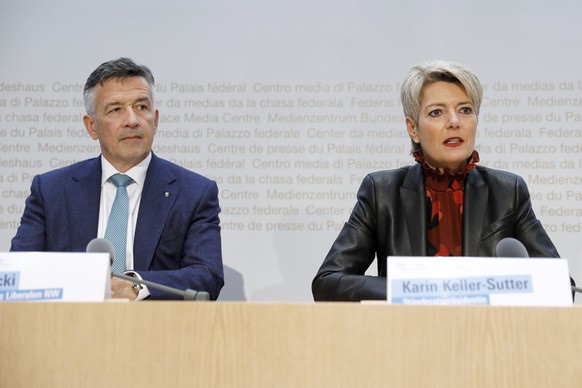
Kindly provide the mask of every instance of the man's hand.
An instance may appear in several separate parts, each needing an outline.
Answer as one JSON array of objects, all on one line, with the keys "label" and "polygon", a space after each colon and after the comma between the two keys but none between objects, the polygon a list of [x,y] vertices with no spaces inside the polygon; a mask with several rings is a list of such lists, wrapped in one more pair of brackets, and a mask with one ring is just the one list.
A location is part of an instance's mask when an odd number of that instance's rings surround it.
[{"label": "man's hand", "polygon": [[133,301],[137,297],[136,293],[133,288],[133,282],[126,280],[113,277],[111,281],[112,298],[128,299]]}]

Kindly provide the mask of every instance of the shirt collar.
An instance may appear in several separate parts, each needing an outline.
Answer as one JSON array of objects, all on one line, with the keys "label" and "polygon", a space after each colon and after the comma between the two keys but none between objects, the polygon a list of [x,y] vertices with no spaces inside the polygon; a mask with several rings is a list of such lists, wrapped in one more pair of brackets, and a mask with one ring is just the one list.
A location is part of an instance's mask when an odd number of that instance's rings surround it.
[{"label": "shirt collar", "polygon": [[425,179],[425,183],[427,188],[437,191],[449,191],[462,190],[464,187],[465,178],[468,172],[476,167],[476,164],[479,160],[479,154],[475,149],[467,160],[464,169],[455,173],[451,173],[449,169],[445,168],[436,168],[428,163],[424,157],[422,151],[415,151],[413,155],[417,163],[421,164],[423,168],[423,172]]},{"label": "shirt collar", "polygon": [[[143,186],[146,176],[148,168],[152,158],[152,153],[150,152],[146,158],[141,162],[123,174],[130,176],[138,185]],[[101,157],[102,174],[101,183],[101,187],[108,181],[111,176],[120,172],[115,169],[115,167],[108,162],[102,154]]]}]

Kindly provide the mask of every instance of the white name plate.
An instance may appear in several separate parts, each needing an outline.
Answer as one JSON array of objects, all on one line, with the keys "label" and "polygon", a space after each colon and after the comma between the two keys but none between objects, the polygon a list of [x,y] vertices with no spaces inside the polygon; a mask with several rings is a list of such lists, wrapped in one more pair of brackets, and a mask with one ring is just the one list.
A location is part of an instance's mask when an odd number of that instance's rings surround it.
[{"label": "white name plate", "polygon": [[387,267],[387,288],[388,302],[394,304],[463,305],[522,306],[572,306],[573,302],[567,260],[553,258],[549,259],[460,257],[389,257]]},{"label": "white name plate", "polygon": [[45,301],[94,302],[103,301],[110,293],[110,259],[108,253],[77,253],[37,252],[1,252],[0,257],[0,302]]}]

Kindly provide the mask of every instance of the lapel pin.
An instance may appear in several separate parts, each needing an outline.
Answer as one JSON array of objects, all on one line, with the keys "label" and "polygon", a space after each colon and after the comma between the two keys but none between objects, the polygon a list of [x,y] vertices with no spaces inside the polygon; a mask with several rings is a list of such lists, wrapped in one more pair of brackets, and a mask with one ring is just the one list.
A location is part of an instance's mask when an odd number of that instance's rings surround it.
[{"label": "lapel pin", "polygon": [[164,195],[167,199],[170,195],[170,192],[165,192]]}]

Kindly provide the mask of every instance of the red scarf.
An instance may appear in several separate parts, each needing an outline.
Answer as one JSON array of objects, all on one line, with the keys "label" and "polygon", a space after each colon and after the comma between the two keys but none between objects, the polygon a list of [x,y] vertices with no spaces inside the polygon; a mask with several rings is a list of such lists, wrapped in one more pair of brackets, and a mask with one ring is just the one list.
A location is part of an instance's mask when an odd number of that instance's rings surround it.
[{"label": "red scarf", "polygon": [[477,151],[473,151],[472,155],[467,159],[467,163],[462,171],[453,174],[447,168],[435,168],[426,161],[421,151],[413,152],[416,161],[422,165],[425,180],[426,194],[426,202],[428,218],[428,228],[427,235],[429,246],[428,256],[462,256],[462,221],[465,178],[468,172],[476,167],[479,157]]}]

